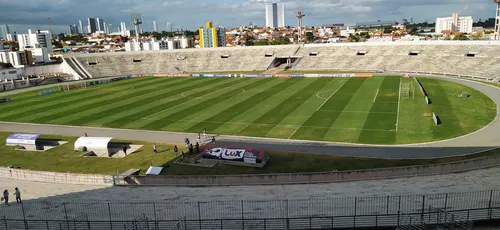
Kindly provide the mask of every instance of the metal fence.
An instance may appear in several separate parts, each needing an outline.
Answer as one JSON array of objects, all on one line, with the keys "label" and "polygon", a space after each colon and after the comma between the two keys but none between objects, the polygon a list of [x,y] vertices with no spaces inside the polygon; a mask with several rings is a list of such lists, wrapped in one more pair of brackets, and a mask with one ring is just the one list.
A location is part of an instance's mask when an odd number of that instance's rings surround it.
[{"label": "metal fence", "polygon": [[[141,226],[149,226],[145,229],[170,229],[175,227],[179,229],[311,229],[361,227],[386,226],[399,226],[403,220],[406,224],[421,223],[422,219],[429,223],[440,221],[429,207],[439,210],[444,210],[451,215],[466,220],[479,220],[500,219],[500,190],[420,195],[407,195],[375,197],[352,197],[278,200],[246,200],[238,201],[230,200],[230,194],[220,194],[220,198],[228,197],[226,201],[167,202],[163,203],[63,203],[29,202],[0,207],[0,228],[9,229],[61,229],[61,226],[81,226],[73,229],[123,229],[127,224],[137,220],[138,215],[143,217]],[[85,219],[83,224],[76,220],[83,215]]]}]

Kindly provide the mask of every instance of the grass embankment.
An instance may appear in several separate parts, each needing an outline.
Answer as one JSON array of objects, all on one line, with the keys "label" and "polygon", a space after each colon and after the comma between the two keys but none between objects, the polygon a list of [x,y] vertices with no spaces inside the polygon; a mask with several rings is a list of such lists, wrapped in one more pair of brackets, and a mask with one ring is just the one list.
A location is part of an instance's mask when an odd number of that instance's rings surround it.
[{"label": "grass embankment", "polygon": [[281,173],[313,172],[353,170],[429,164],[442,163],[479,157],[500,154],[500,150],[493,150],[486,153],[468,156],[425,160],[394,160],[374,159],[315,154],[307,154],[273,151],[265,151],[271,159],[264,168],[252,168],[220,164],[212,168],[205,168],[173,164],[174,155],[171,144],[157,143],[159,154],[153,154],[152,143],[147,142],[115,140],[111,142],[121,142],[144,145],[138,152],[121,159],[112,159],[92,157],[81,157],[81,153],[73,151],[74,142],[78,137],[50,135],[42,135],[40,139],[61,139],[69,142],[56,148],[43,152],[16,151],[13,146],[5,146],[5,140],[10,133],[0,132],[0,166],[7,166],[11,165],[25,169],[60,172],[109,174],[110,173],[120,173],[133,168],[141,169],[141,174],[144,174],[150,165],[158,166],[165,165],[163,175],[211,175]]},{"label": "grass embankment", "polygon": [[163,165],[174,158],[173,145],[162,143],[157,143],[157,148],[160,154],[153,154],[153,143],[134,141],[112,140],[112,143],[130,143],[136,145],[145,145],[139,151],[124,158],[120,159],[110,158],[86,157],[79,156],[83,153],[74,151],[74,141],[79,137],[74,137],[51,135],[42,135],[39,139],[58,139],[69,142],[56,148],[42,152],[21,151],[15,150],[15,146],[6,146],[6,138],[12,133],[0,132],[0,166],[8,166],[12,165],[24,169],[28,169],[45,171],[64,172],[99,174],[120,173],[129,169],[136,168],[141,169],[141,173],[145,173],[150,165]]}]

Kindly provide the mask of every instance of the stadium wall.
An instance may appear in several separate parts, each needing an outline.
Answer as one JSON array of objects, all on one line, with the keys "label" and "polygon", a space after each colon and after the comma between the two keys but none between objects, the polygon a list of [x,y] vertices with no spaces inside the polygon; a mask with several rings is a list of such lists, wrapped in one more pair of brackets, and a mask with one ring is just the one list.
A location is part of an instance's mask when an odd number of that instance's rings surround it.
[{"label": "stadium wall", "polygon": [[23,76],[36,75],[47,74],[64,73],[68,74],[72,76],[73,80],[79,80],[79,75],[65,62],[63,62],[59,64],[46,65],[38,66],[31,66],[23,68],[24,70]]},{"label": "stadium wall", "polygon": [[99,185],[111,185],[113,177],[110,175],[86,174],[66,173],[39,171],[11,168],[0,168],[0,177],[5,178],[20,180],[25,180],[45,182],[56,183],[76,184]]},{"label": "stadium wall", "polygon": [[333,182],[340,182],[364,180],[385,179],[407,177],[436,175],[461,172],[492,167],[500,165],[500,156],[494,156],[448,163],[402,167],[375,169],[358,170],[352,171],[330,172],[306,173],[274,174],[238,175],[218,175],[196,176],[133,176],[134,181],[141,185],[161,185],[184,186],[216,186],[239,185],[263,185],[286,184],[326,183]]}]

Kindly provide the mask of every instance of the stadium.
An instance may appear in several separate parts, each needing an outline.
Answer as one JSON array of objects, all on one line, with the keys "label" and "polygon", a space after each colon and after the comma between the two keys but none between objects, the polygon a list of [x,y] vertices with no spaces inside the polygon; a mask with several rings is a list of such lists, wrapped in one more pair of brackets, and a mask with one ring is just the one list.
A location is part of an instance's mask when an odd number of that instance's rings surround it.
[{"label": "stadium", "polygon": [[[199,193],[196,197],[162,202],[147,197],[131,202],[117,198],[103,198],[103,202],[82,200],[78,203],[68,195],[36,200],[19,207],[0,208],[5,229],[313,229],[387,228],[392,229],[472,229],[474,223],[500,220],[500,194],[496,182],[483,186],[425,191],[415,194],[390,184],[447,177],[449,173],[483,173],[500,165],[498,154],[500,122],[497,118],[500,104],[500,68],[496,65],[500,54],[500,42],[466,41],[428,41],[420,42],[317,44],[227,48],[81,54],[66,55],[61,66],[46,67],[65,71],[73,80],[44,87],[44,93],[35,87],[0,94],[11,101],[0,104],[1,132],[36,133],[74,142],[69,136],[95,135],[131,141],[131,145],[148,145],[166,142],[168,157],[154,157],[166,168],[159,176],[144,175],[143,169],[153,166],[146,151],[121,155],[124,159],[90,159],[64,155],[64,162],[75,161],[74,166],[61,167],[63,160],[48,165],[60,168],[49,175],[24,172],[22,168],[2,171],[2,177],[51,183],[69,183],[115,186],[77,193],[78,198],[92,197],[104,191],[110,197],[122,191],[135,193],[131,186],[142,192],[150,185],[175,186],[181,187],[152,187]],[[183,138],[201,141],[202,146],[245,149],[254,148],[273,153],[283,151],[310,166],[287,167],[272,153],[265,166],[245,170],[233,168],[206,169],[178,161],[179,156],[170,149],[174,143],[182,147]],[[336,195],[328,195],[329,188],[323,186],[340,183],[354,190],[363,190],[363,186],[352,181],[378,180],[395,187],[394,192],[340,192]],[[35,163],[29,163],[31,155],[19,155],[14,162],[31,170],[53,171]],[[261,189],[275,189],[280,186],[287,195],[266,197],[257,195]],[[339,167],[317,167],[323,156],[335,156]],[[319,190],[322,195],[297,195],[300,185]],[[229,199],[215,194],[222,193],[221,188],[239,194]],[[58,173],[73,172],[62,179]],[[196,186],[207,186],[204,191],[195,190]],[[127,170],[141,168],[132,174]],[[177,161],[188,166],[175,166]],[[230,186],[246,186],[240,190]]]}]

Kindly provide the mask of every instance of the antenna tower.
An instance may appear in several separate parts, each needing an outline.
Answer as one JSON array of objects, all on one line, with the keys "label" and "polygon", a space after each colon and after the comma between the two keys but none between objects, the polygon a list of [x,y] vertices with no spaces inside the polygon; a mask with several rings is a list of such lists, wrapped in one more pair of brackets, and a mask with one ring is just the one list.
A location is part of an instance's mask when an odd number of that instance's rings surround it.
[{"label": "antenna tower", "polygon": [[131,16],[132,22],[132,23],[135,27],[136,40],[137,42],[139,37],[140,31],[140,26],[142,23],[142,19],[140,14],[134,14]]},{"label": "antenna tower", "polygon": [[302,25],[303,17],[307,16],[304,13],[302,8],[297,8],[296,10],[296,14],[295,14],[298,20],[298,42],[299,44],[302,40],[302,31],[303,23]]},{"label": "antenna tower", "polygon": [[493,4],[494,2],[496,5],[496,10],[495,27],[494,36],[494,40],[500,40],[500,22],[499,24],[500,16],[500,0],[493,0]]}]

